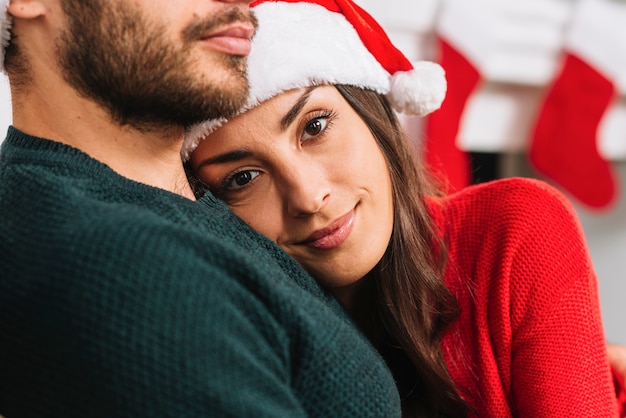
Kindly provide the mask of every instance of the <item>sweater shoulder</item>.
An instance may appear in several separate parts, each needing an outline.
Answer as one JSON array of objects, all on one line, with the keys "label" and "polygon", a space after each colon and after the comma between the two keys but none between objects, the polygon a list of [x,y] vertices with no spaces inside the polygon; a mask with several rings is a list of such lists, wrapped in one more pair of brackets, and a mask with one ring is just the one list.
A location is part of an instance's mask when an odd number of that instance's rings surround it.
[{"label": "sweater shoulder", "polygon": [[581,229],[577,214],[568,199],[554,187],[540,180],[524,178],[509,178],[471,186],[440,200],[440,210],[436,211],[435,219],[445,224],[447,229],[460,227],[473,229],[476,233],[487,230],[494,234],[494,229],[500,234],[517,234],[522,231],[540,233],[546,229],[550,230],[557,228],[579,234]]},{"label": "sweater shoulder", "polygon": [[490,206],[502,209],[515,210],[533,208],[538,208],[542,210],[547,206],[562,207],[567,210],[571,210],[571,205],[565,196],[555,188],[542,180],[527,178],[513,177],[484,183],[471,186],[449,196],[447,200],[449,205],[462,207],[464,203],[471,201],[473,206]]},{"label": "sweater shoulder", "polygon": [[435,218],[443,233],[448,246],[451,266],[457,266],[463,280],[469,279],[474,283],[482,283],[486,286],[510,287],[510,293],[516,289],[525,294],[536,291],[557,294],[581,279],[595,286],[595,276],[584,233],[578,217],[569,201],[555,188],[539,180],[512,178],[469,187],[444,199]]},{"label": "sweater shoulder", "polygon": [[[0,232],[8,239],[0,243],[0,247],[7,256],[2,261],[7,278],[25,287],[75,289],[67,295],[78,295],[82,291],[97,299],[96,290],[114,289],[116,293],[142,288],[166,292],[184,286],[197,286],[197,292],[205,288],[207,297],[213,297],[210,288],[227,288],[243,292],[249,287],[258,286],[265,277],[252,263],[246,251],[243,228],[219,205],[209,208],[175,195],[121,178],[103,166],[89,161],[96,169],[89,171],[78,166],[81,159],[64,169],[63,163],[47,167],[40,161],[33,160],[4,170],[7,181],[0,190],[0,212],[4,215],[0,225]],[[248,247],[252,247],[254,238],[247,236]],[[256,283],[247,283],[245,279],[253,276]],[[243,269],[251,270],[244,275]],[[242,279],[232,280],[239,275]]]},{"label": "sweater shoulder", "polygon": [[0,363],[5,364],[0,389],[5,416],[11,405],[28,406],[35,417],[47,414],[51,404],[63,416],[185,416],[229,415],[238,416],[304,416],[306,412],[327,416],[399,416],[399,400],[390,374],[371,346],[366,343],[337,305],[300,267],[274,244],[254,232],[216,200],[192,201],[124,179],[79,152],[42,143],[47,153],[32,151],[32,140],[21,150],[13,150],[0,168],[0,253],[0,334],[11,336],[11,343],[0,346]]}]

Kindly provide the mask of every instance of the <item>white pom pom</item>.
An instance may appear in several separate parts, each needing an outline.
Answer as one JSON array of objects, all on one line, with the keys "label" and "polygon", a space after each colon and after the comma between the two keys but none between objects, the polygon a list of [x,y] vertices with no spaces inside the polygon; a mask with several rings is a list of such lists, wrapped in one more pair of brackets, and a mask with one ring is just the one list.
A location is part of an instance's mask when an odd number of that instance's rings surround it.
[{"label": "white pom pom", "polygon": [[444,69],[438,64],[428,61],[420,61],[414,64],[414,70],[409,72],[397,72],[392,76],[390,84],[390,91],[387,96],[395,110],[403,113],[422,116],[439,109],[445,97],[447,86]]}]

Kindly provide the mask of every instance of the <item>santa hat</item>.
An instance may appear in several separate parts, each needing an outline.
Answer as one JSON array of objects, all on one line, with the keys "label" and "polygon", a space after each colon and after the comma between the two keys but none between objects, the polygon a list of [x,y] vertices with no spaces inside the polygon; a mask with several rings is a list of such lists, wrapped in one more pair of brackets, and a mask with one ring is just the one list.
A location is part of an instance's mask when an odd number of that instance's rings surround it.
[{"label": "santa hat", "polygon": [[4,62],[5,50],[10,40],[11,18],[7,11],[9,4],[10,0],[0,0],[0,49],[1,47],[0,56],[0,71],[4,72]]},{"label": "santa hat", "polygon": [[[250,5],[259,22],[259,28],[253,40],[251,53],[248,58],[248,78],[250,85],[249,98],[241,113],[287,90],[317,85],[336,84],[352,85],[385,94],[396,111],[416,115],[425,115],[439,108],[446,94],[446,81],[443,69],[436,63],[424,61],[412,63],[395,47],[379,24],[366,12],[350,0],[257,0]],[[187,160],[202,138],[224,123],[224,119],[206,121],[190,128],[187,133],[182,151],[183,160]]]}]

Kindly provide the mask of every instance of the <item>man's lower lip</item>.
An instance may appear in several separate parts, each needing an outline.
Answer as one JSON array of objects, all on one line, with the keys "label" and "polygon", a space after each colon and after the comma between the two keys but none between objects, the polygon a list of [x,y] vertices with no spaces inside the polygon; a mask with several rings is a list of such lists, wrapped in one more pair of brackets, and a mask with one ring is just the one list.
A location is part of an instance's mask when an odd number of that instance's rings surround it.
[{"label": "man's lower lip", "polygon": [[202,42],[209,48],[213,50],[231,55],[240,56],[248,56],[251,50],[251,44],[249,39],[229,36],[217,36],[204,39]]},{"label": "man's lower lip", "polygon": [[336,248],[343,244],[348,238],[353,228],[355,219],[355,213],[353,212],[345,221],[342,225],[331,233],[313,241],[307,243],[306,246],[316,249],[324,250],[328,250]]}]

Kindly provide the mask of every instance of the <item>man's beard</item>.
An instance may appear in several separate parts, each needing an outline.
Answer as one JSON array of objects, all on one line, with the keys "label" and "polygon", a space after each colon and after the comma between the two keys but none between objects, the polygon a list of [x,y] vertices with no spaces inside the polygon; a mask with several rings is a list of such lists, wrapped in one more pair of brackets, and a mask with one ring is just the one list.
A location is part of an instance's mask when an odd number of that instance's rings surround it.
[{"label": "man's beard", "polygon": [[217,25],[238,20],[252,20],[250,15],[245,16],[237,9],[208,21],[198,19],[184,31],[180,47],[167,38],[167,27],[150,22],[140,13],[121,1],[64,0],[63,7],[68,19],[69,28],[59,39],[57,49],[60,65],[64,72],[65,79],[82,95],[93,100],[104,108],[117,123],[142,130],[161,129],[174,125],[187,126],[209,119],[228,117],[237,112],[247,99],[248,87],[245,71],[246,57],[215,55],[213,62],[204,65],[211,65],[220,70],[219,74],[229,73],[227,80],[214,79],[201,76],[199,65],[192,57],[192,48],[200,33],[205,32]]}]

